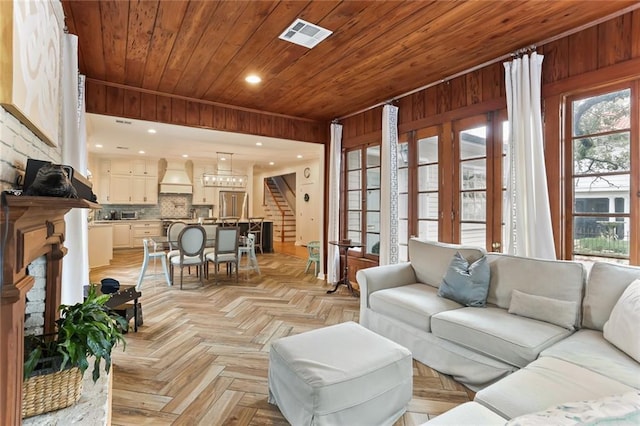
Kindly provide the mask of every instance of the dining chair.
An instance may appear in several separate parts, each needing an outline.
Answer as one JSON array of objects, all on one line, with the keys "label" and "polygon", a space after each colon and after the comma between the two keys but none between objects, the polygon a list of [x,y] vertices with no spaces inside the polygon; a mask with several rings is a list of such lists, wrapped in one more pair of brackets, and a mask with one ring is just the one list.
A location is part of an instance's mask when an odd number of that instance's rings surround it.
[{"label": "dining chair", "polygon": [[239,227],[225,227],[217,226],[216,231],[215,244],[214,251],[206,255],[207,269],[208,272],[208,263],[211,262],[214,264],[214,271],[215,281],[217,284],[217,274],[220,264],[225,264],[232,267],[231,272],[235,269],[236,279],[236,283],[238,280],[238,261],[239,231],[240,233]]},{"label": "dining chair", "polygon": [[[150,260],[153,260],[154,264],[154,275],[159,275],[155,273],[155,269],[156,261],[160,259],[163,270],[164,275],[166,279],[167,285],[171,286],[171,281],[169,275],[167,264],[167,259],[165,255],[164,251],[157,252],[155,249],[155,242],[150,239],[143,239],[143,247],[144,253],[143,262],[141,270],[136,286],[136,290],[140,290]],[[152,246],[154,249],[152,252],[150,249]]]},{"label": "dining chair", "polygon": [[205,230],[206,234],[206,242],[204,252],[205,258],[206,255],[215,251],[215,247],[216,229],[218,228],[218,224],[205,223],[202,225]]},{"label": "dining chair", "polygon": [[170,263],[172,257],[179,255],[178,245],[177,244],[180,233],[187,225],[185,222],[180,221],[176,221],[171,223],[167,229],[167,239],[169,250],[167,253],[167,259]]},{"label": "dining chair", "polygon": [[219,225],[223,227],[237,227],[240,218],[238,217],[222,217],[221,216]]},{"label": "dining chair", "polygon": [[320,259],[320,241],[310,241],[307,245],[308,254],[307,265],[306,263],[305,273],[307,273],[312,263],[314,264],[314,273],[317,277],[317,270],[319,265]]},{"label": "dining chair", "polygon": [[[255,270],[260,276],[261,274],[257,258],[255,251],[255,245],[256,235],[252,233],[248,233],[246,237],[243,238],[243,244],[238,246],[238,261],[239,269],[246,270],[247,272],[247,278],[250,270]],[[242,266],[242,258],[243,254],[247,254],[247,262],[245,266]]]},{"label": "dining chair", "polygon": [[255,243],[255,247],[260,249],[261,254],[263,254],[262,239],[264,223],[264,217],[248,217],[248,233],[252,233],[256,235]]},{"label": "dining chair", "polygon": [[179,255],[172,257],[170,261],[171,265],[171,277],[173,281],[175,267],[180,267],[180,287],[182,290],[183,278],[183,273],[184,267],[197,266],[198,268],[199,277],[201,284],[204,271],[204,267],[206,262],[204,255],[204,250],[206,242],[206,230],[200,225],[186,225],[180,233],[177,240],[178,245]]}]

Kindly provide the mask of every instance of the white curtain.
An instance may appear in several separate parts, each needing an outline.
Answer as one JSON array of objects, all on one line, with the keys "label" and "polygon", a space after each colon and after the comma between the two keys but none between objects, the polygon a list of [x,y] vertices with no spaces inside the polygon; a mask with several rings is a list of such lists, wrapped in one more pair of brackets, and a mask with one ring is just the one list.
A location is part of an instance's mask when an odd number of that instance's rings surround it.
[{"label": "white curtain", "polygon": [[543,56],[532,52],[531,57],[525,55],[510,62],[504,63],[505,71],[508,117],[510,125],[507,159],[507,198],[504,215],[506,223],[506,253],[517,255],[547,259],[556,259],[549,202],[544,155],[544,147],[541,108],[541,75]]},{"label": "white curtain", "polygon": [[[338,241],[340,238],[339,231],[340,209],[340,185],[342,125],[335,123],[331,123],[331,139],[329,165],[329,186],[328,195],[329,199],[328,228],[327,236],[329,241]],[[338,247],[331,244],[327,244],[327,282],[331,284],[337,283],[340,277],[340,255]]]},{"label": "white curtain", "polygon": [[398,107],[391,105],[385,105],[383,109],[382,128],[381,161],[380,192],[381,199],[380,206],[380,241],[379,264],[382,265],[398,263],[399,254],[398,233],[398,189],[397,150],[398,140],[397,123]]},{"label": "white curtain", "polygon": [[[78,74],[77,47],[77,36],[69,34],[64,34],[62,40],[61,99],[62,106],[61,111],[62,133],[60,141],[62,150],[62,163],[73,167],[75,172],[79,173],[86,177],[87,169],[87,156],[85,126],[84,81]],[[67,255],[63,258],[61,300],[62,304],[74,304],[83,300],[83,286],[89,284],[88,239],[88,209],[72,209],[65,217],[65,245],[68,250]]]}]

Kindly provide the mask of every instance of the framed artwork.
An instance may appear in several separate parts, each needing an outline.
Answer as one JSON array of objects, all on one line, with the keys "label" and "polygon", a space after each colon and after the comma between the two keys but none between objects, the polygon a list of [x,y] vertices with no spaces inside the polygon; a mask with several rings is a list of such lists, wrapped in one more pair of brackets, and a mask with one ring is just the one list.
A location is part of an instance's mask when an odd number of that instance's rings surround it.
[{"label": "framed artwork", "polygon": [[47,144],[57,147],[59,134],[61,45],[61,26],[63,14],[60,3],[49,0],[0,0],[0,28],[4,28],[0,35],[0,104],[4,107]]}]

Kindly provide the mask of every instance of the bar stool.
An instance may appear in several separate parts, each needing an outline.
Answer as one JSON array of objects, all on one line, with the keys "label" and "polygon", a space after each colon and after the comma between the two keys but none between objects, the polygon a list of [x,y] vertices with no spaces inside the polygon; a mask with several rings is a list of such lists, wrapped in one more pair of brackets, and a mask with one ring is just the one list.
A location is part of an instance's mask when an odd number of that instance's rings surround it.
[{"label": "bar stool", "polygon": [[[153,259],[154,263],[154,275],[160,275],[155,273],[156,260],[160,258],[165,278],[168,286],[171,286],[171,281],[169,277],[168,269],[167,264],[167,259],[165,255],[164,251],[157,252],[155,249],[155,244],[152,240],[148,239],[143,239],[143,243],[144,255],[143,262],[140,274],[136,286],[136,290],[140,290],[150,259]],[[154,250],[152,253],[149,249],[149,245],[154,245]]]},{"label": "bar stool", "polygon": [[249,217],[248,220],[248,233],[252,233],[256,235],[255,243],[255,247],[260,249],[261,254],[263,254],[262,240],[264,221],[264,217]]},{"label": "bar stool", "polygon": [[237,227],[240,218],[238,217],[222,217],[221,216],[219,225],[223,227]]},{"label": "bar stool", "polygon": [[[255,270],[260,276],[261,274],[259,267],[257,258],[255,252],[255,241],[256,237],[254,233],[249,233],[244,239],[244,245],[238,247],[238,266],[239,270],[247,270],[247,278],[250,270]],[[247,261],[246,266],[242,266],[242,255],[247,253]]]}]

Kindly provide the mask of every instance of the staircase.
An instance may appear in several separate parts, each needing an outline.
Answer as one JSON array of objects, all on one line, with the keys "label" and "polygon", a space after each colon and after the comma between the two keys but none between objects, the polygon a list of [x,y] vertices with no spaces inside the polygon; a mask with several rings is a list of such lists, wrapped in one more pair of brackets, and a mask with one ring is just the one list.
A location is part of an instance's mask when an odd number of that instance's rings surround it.
[{"label": "staircase", "polygon": [[280,190],[274,178],[267,178],[265,181],[265,203],[264,208],[266,216],[273,222],[273,237],[274,241],[285,242],[296,242],[296,222],[295,213],[291,208],[289,204]]}]

